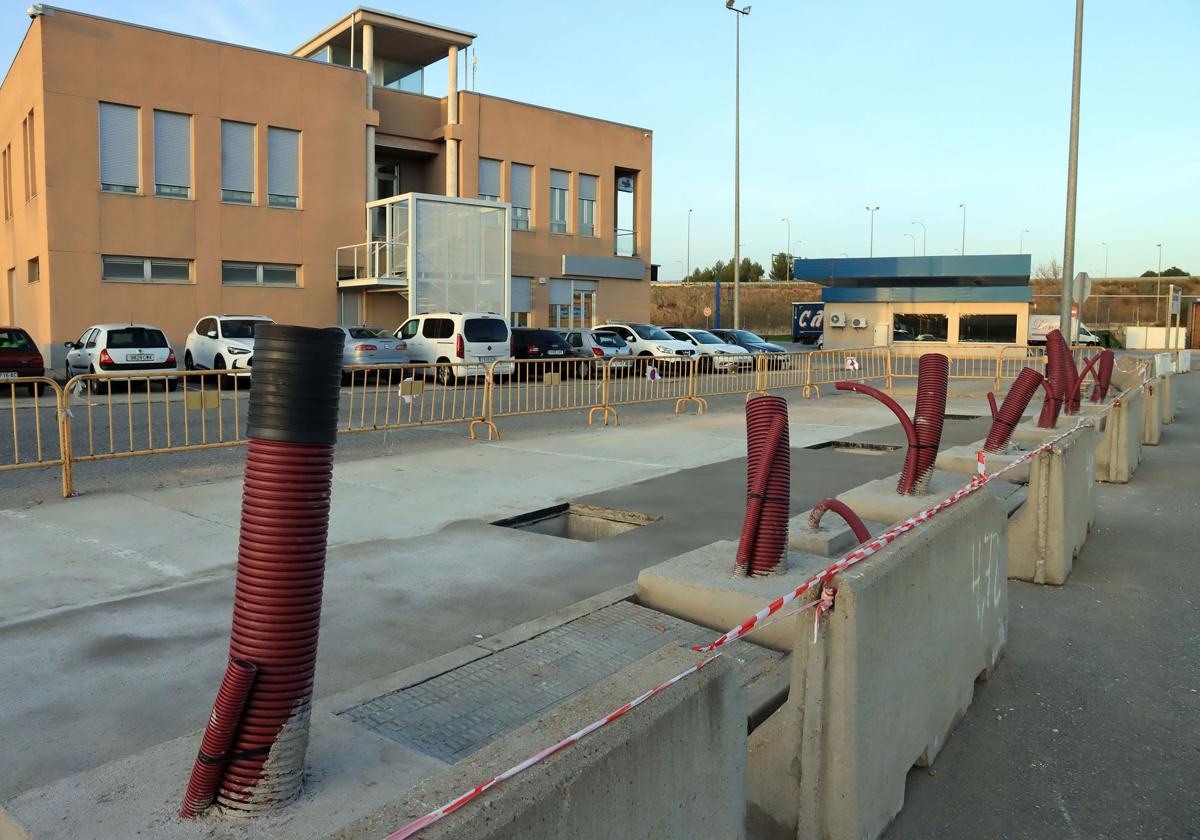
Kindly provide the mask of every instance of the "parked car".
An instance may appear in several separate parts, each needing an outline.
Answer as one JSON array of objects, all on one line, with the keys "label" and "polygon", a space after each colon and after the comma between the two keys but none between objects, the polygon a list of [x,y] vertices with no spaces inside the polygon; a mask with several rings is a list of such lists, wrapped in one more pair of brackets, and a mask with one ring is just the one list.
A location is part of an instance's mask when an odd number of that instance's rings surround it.
[{"label": "parked car", "polygon": [[700,357],[701,370],[723,372],[750,369],[754,364],[752,355],[745,348],[725,342],[707,330],[679,328],[669,328],[666,333],[679,340],[687,342],[695,347]]},{"label": "parked car", "polygon": [[186,339],[184,365],[186,370],[202,370],[229,371],[231,376],[249,377],[253,360],[255,328],[261,324],[270,324],[274,321],[266,316],[222,315],[201,317]]},{"label": "parked car", "polygon": [[[172,376],[164,376],[163,371],[177,371],[176,356],[162,330],[149,324],[94,324],[84,330],[77,341],[64,343],[68,351],[66,358],[66,374],[68,380],[77,375],[89,374],[134,373],[147,376],[131,378],[127,381],[163,381],[165,390],[174,390],[178,380]],[[111,388],[112,382],[102,378],[91,380],[91,389],[97,393],[107,393]]]},{"label": "parked car", "polygon": [[592,372],[592,355],[578,351],[568,343],[565,337],[556,330],[527,328],[513,328],[511,342],[511,354],[513,359],[539,361],[544,363],[537,365],[516,365],[516,375],[520,376],[532,372],[538,373],[555,372],[567,376],[589,377]]},{"label": "parked car", "polygon": [[[41,377],[45,376],[44,360],[35,343],[26,331],[17,326],[0,327],[0,381],[7,379]],[[43,393],[45,389],[45,383],[29,383],[27,387],[30,394]]]},{"label": "parked car", "polygon": [[579,352],[608,360],[610,372],[627,372],[633,365],[632,358],[633,352],[627,343],[615,332],[592,329],[577,329],[573,330],[559,330],[574,349]]},{"label": "parked car", "polygon": [[[361,326],[338,326],[333,328],[343,332],[344,338],[342,364],[344,368],[357,365],[394,365],[407,364],[410,358],[407,349],[407,343],[394,337],[386,329],[363,325]],[[350,376],[349,372],[343,372],[343,383],[349,381]]]},{"label": "parked car", "polygon": [[[452,385],[460,378],[484,376],[495,362],[506,359],[509,355],[511,334],[507,321],[498,314],[490,312],[452,312],[424,313],[411,318],[394,331],[394,336],[406,342],[411,363],[450,365],[436,368],[436,377],[443,385]],[[501,361],[494,368],[495,375],[511,376],[513,364]]]},{"label": "parked car", "polygon": [[776,344],[767,341],[756,334],[747,330],[735,329],[712,329],[711,333],[729,344],[741,347],[752,354],[770,354],[777,357],[770,360],[770,366],[774,368],[790,368],[791,362],[786,349]]},{"label": "parked car", "polygon": [[645,358],[652,358],[661,364],[664,374],[683,368],[683,363],[690,361],[696,354],[695,346],[674,338],[661,328],[650,324],[640,323],[610,323],[597,326],[596,330],[616,333],[629,346],[634,356]]}]

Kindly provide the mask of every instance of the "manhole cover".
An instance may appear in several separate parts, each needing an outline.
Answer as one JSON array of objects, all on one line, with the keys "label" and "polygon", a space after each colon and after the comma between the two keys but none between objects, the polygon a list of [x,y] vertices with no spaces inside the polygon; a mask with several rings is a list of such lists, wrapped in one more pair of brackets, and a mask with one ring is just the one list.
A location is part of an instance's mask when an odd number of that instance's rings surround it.
[{"label": "manhole cover", "polygon": [[660,520],[660,516],[575,503],[564,503],[496,521],[492,525],[568,539],[584,541],[597,541],[612,537]]}]

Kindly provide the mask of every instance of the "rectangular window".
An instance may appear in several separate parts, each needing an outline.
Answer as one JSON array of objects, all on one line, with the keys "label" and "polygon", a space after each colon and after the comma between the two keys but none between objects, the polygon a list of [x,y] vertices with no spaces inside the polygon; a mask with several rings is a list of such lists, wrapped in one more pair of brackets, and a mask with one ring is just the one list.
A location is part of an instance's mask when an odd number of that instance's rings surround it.
[{"label": "rectangular window", "polygon": [[228,262],[222,262],[222,281],[223,285],[291,287],[298,287],[298,266],[278,264],[259,264]]},{"label": "rectangular window", "polygon": [[914,341],[947,342],[948,318],[943,314],[894,314],[893,319],[893,342]]},{"label": "rectangular window", "polygon": [[511,185],[512,223],[512,230],[530,230],[532,183],[532,166],[516,163],[512,163],[511,168]]},{"label": "rectangular window", "polygon": [[614,254],[618,256],[635,256],[637,252],[636,188],[637,174],[634,170],[614,169],[615,183],[615,213]]},{"label": "rectangular window", "polygon": [[4,219],[8,219],[12,217],[13,213],[11,190],[11,144],[0,153],[0,176],[3,180],[3,213]]},{"label": "rectangular window", "polygon": [[129,193],[137,193],[139,189],[138,154],[138,138],[139,108],[102,102],[99,105],[99,132],[100,186],[102,191]]},{"label": "rectangular window", "polygon": [[186,114],[155,110],[153,114],[154,126],[154,162],[155,194],[159,196],[182,198],[190,198],[191,170],[191,116]]},{"label": "rectangular window", "polygon": [[501,193],[501,161],[487,158],[479,158],[479,173],[478,198],[486,200],[499,201]]},{"label": "rectangular window", "polygon": [[25,176],[26,202],[37,195],[35,130],[34,113],[31,109],[23,122],[23,132],[22,136],[25,154],[24,164],[25,170]]},{"label": "rectangular window", "polygon": [[570,173],[565,171],[551,169],[550,196],[550,229],[552,233],[568,233],[567,213],[569,197],[569,183]]},{"label": "rectangular window", "polygon": [[102,255],[102,281],[109,282],[180,284],[187,284],[191,282],[191,260]]},{"label": "rectangular window", "polygon": [[959,322],[959,343],[972,342],[1006,344],[1016,344],[1017,315],[994,314],[996,315],[961,315]]},{"label": "rectangular window", "polygon": [[579,202],[577,227],[580,236],[595,237],[595,215],[597,184],[597,176],[584,174],[579,174]]},{"label": "rectangular window", "polygon": [[222,201],[232,203],[253,204],[255,175],[254,162],[254,125],[226,120],[221,121],[221,175]]},{"label": "rectangular window", "polygon": [[268,202],[271,207],[297,208],[299,195],[299,143],[300,133],[294,130],[272,127],[268,127]]},{"label": "rectangular window", "polygon": [[40,278],[40,268],[39,259],[35,257],[27,261],[27,282],[31,284],[39,282]]}]

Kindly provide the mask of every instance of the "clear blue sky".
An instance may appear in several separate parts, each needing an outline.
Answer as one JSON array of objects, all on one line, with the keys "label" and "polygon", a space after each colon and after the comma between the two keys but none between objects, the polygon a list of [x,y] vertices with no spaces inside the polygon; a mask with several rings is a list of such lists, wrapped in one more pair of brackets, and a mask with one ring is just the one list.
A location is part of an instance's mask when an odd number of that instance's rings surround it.
[{"label": "clear blue sky", "polygon": [[[915,219],[927,224],[929,254],[953,254],[961,239],[961,202],[967,204],[967,253],[1015,253],[1022,229],[1034,264],[1062,256],[1074,1],[1024,0],[989,4],[960,0],[755,0],[742,32],[742,252],[762,262],[787,247],[784,217],[790,218],[795,254],[812,257],[868,253],[868,204],[881,206],[875,221],[875,255],[909,255]],[[677,277],[686,258],[686,212],[692,208],[691,265],[698,266],[732,255],[733,85],[734,16],[720,0],[663,0],[533,3],[458,0],[452,3],[374,0],[371,6],[476,32],[479,91],[647,127],[654,131],[653,257],[666,280]],[[1157,266],[1156,242],[1163,242],[1163,261],[1200,273],[1200,76],[1194,53],[1200,37],[1200,3],[1195,0],[1088,0],[1085,20],[1077,268],[1104,275],[1104,241],[1109,242],[1109,275],[1130,275]],[[66,7],[198,35],[288,52],[352,6],[312,0],[178,0],[171,3],[77,0]],[[0,57],[7,66],[25,30],[24,4],[8,4],[0,28]],[[428,93],[444,94],[444,67],[427,74]]]}]

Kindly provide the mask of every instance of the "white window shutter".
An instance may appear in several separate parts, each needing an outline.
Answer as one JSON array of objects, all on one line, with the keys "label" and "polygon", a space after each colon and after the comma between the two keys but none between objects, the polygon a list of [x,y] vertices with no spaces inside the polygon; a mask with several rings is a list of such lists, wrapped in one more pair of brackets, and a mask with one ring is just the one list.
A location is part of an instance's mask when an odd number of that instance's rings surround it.
[{"label": "white window shutter", "polygon": [[100,183],[137,189],[139,185],[138,160],[138,132],[139,108],[101,102],[99,114],[100,166]]},{"label": "white window shutter", "polygon": [[250,124],[223,120],[221,124],[221,189],[250,193],[254,193],[254,126]]},{"label": "white window shutter", "polygon": [[163,111],[154,111],[154,171],[156,184],[190,189],[191,184],[190,173],[191,162],[190,145],[190,115]]},{"label": "white window shutter", "polygon": [[299,131],[270,127],[268,131],[268,193],[275,195],[299,197],[298,177],[299,159]]}]

